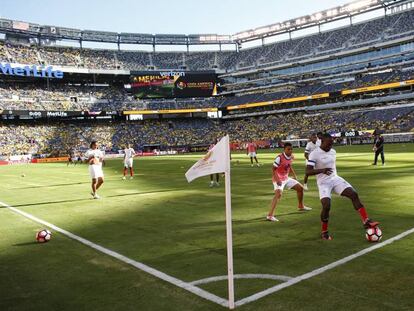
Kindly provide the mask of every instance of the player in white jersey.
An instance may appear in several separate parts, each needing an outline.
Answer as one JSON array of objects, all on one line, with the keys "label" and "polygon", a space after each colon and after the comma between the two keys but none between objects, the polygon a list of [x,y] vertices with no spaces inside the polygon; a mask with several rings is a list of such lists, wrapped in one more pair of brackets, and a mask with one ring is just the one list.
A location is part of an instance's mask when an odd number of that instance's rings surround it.
[{"label": "player in white jersey", "polygon": [[136,153],[129,143],[124,150],[124,163],[123,178],[125,181],[128,168],[130,172],[130,179],[133,179],[134,172],[133,169],[133,159],[136,154]]},{"label": "player in white jersey", "polygon": [[317,148],[310,154],[306,171],[307,175],[316,175],[320,198],[322,205],[321,219],[322,225],[322,229],[321,238],[325,240],[331,240],[332,238],[328,232],[328,223],[331,204],[331,195],[332,191],[342,196],[349,198],[352,202],[354,207],[359,213],[365,228],[371,228],[375,227],[380,223],[369,220],[366,210],[354,188],[344,179],[337,175],[336,164],[336,151],[332,147],[334,141],[330,134],[323,134],[321,146]]},{"label": "player in white jersey", "polygon": [[[305,148],[304,156],[306,160],[305,166],[309,165],[308,164],[309,155],[310,155],[312,151],[313,151],[318,147],[317,142],[318,138],[316,133],[312,133],[309,140]],[[303,186],[304,190],[308,190],[308,184],[307,186],[308,176],[305,171],[304,184]]]},{"label": "player in white jersey", "polygon": [[91,184],[92,190],[91,194],[95,200],[101,198],[96,191],[101,187],[104,182],[104,176],[102,168],[102,164],[104,160],[104,153],[98,149],[98,145],[96,141],[92,141],[90,145],[90,149],[85,153],[85,156],[89,165],[89,172],[92,179],[92,186]]}]

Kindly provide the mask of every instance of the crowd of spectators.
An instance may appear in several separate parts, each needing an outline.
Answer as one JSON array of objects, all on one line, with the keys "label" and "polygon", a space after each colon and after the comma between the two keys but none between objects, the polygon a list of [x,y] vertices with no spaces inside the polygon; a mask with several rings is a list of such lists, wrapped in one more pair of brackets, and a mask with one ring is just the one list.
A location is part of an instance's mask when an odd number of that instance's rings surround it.
[{"label": "crowd of spectators", "polygon": [[154,148],[184,147],[211,144],[218,137],[229,134],[232,141],[241,143],[252,140],[276,141],[284,139],[307,138],[310,133],[319,131],[336,132],[355,130],[372,130],[378,128],[388,133],[410,131],[414,130],[414,106],[403,106],[401,107],[389,107],[347,110],[321,111],[313,113],[298,112],[278,114],[266,116],[223,121],[199,118],[155,120],[131,121],[75,123],[58,123],[34,125],[12,124],[7,123],[0,125],[0,155],[5,156],[16,154],[38,153],[58,155],[66,154],[69,149],[80,150],[86,148],[91,140],[98,140],[104,149],[115,151],[122,148],[128,142],[141,149],[146,147]]},{"label": "crowd of spectators", "polygon": [[292,81],[292,84],[284,87],[278,87],[274,90],[263,91],[257,90],[251,93],[225,97],[166,99],[135,99],[133,95],[121,85],[97,85],[93,86],[89,85],[41,82],[37,83],[11,83],[4,82],[0,83],[0,109],[7,110],[41,110],[102,111],[145,110],[196,108],[202,108],[223,107],[248,103],[263,102],[302,96],[306,96],[319,93],[340,91],[346,89],[363,87],[410,79],[414,78],[414,70],[403,71],[395,70],[393,71],[373,74],[357,75],[345,82],[330,82],[329,78],[326,80]]}]

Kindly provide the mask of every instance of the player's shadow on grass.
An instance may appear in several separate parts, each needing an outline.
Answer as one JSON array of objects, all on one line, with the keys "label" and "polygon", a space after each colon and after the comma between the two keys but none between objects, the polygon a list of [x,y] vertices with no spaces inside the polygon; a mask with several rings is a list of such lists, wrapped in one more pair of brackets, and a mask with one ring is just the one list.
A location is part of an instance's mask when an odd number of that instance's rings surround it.
[{"label": "player's shadow on grass", "polygon": [[23,243],[13,244],[13,246],[28,246],[32,245],[39,244],[38,242],[34,241],[30,242],[27,242]]},{"label": "player's shadow on grass", "polygon": [[[90,197],[87,198],[86,198],[67,200],[54,201],[40,202],[33,203],[21,204],[13,205],[13,207],[24,207],[42,205],[56,204],[63,203],[68,203],[86,201],[90,201],[94,199]],[[175,190],[159,190],[161,191],[156,191],[138,192],[121,194],[104,196],[101,200],[104,200],[105,198],[120,197],[137,195],[150,194],[154,194],[158,193],[174,191]],[[8,208],[5,206],[0,206],[0,208]]]},{"label": "player's shadow on grass", "polygon": [[75,185],[86,184],[90,184],[90,182],[79,182],[75,183],[69,183],[55,184],[51,185],[33,186],[24,187],[12,188],[15,189],[31,189],[42,188],[55,187],[68,186]]}]

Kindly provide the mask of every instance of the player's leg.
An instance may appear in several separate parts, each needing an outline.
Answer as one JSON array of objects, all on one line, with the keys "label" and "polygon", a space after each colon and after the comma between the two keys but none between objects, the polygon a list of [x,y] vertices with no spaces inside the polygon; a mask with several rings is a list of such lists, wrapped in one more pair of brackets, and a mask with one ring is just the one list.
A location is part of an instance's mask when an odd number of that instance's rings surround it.
[{"label": "player's leg", "polygon": [[129,163],[130,175],[130,179],[133,179],[134,175],[133,161],[132,157],[129,162],[131,163]]},{"label": "player's leg", "polygon": [[384,150],[382,150],[381,153],[381,157],[382,165],[385,165],[385,161]]},{"label": "player's leg", "polygon": [[307,181],[308,183],[308,176],[309,175],[305,174],[304,179],[304,185],[303,186],[304,190],[308,190]]},{"label": "player's leg", "polygon": [[309,211],[313,209],[304,205],[304,190],[301,184],[295,180],[291,179],[294,183],[294,185],[289,187],[289,185],[286,186],[296,191],[297,192],[298,204],[298,209],[301,211]]},{"label": "player's leg", "polygon": [[127,162],[124,162],[123,175],[122,179],[125,180],[126,179],[126,175],[128,171],[128,167],[126,163]]},{"label": "player's leg", "polygon": [[214,174],[210,174],[210,183],[209,187],[213,187],[214,185]]},{"label": "player's leg", "polygon": [[217,186],[221,185],[219,184],[220,174],[218,173],[216,174],[215,175],[216,179],[215,184]]},{"label": "player's leg", "polygon": [[275,222],[279,221],[275,216],[274,218],[274,213],[278,203],[281,198],[283,189],[277,189],[274,191],[274,195],[271,203],[271,207],[269,212],[266,218],[267,220]]},{"label": "player's leg", "polygon": [[97,180],[96,178],[92,178],[92,182],[91,185],[92,191],[91,195],[94,196],[95,196],[97,189]]},{"label": "player's leg", "polygon": [[377,165],[377,162],[379,154],[378,150],[376,150],[375,153],[374,161],[373,165]]},{"label": "player's leg", "polygon": [[331,205],[331,201],[330,197],[325,197],[321,199],[322,208],[320,217],[321,221],[321,238],[324,240],[332,240],[332,238],[329,234],[328,229],[329,216]]},{"label": "player's leg", "polygon": [[96,191],[101,187],[104,182],[104,181],[103,177],[98,177],[96,185]]},{"label": "player's leg", "polygon": [[251,166],[253,166],[253,157],[251,155],[250,158]]},{"label": "player's leg", "polygon": [[362,221],[364,225],[364,227],[368,228],[369,227],[376,227],[379,223],[380,222],[376,222],[369,219],[367,212],[359,197],[358,193],[351,187],[348,187],[341,192],[341,196],[347,197],[351,200],[354,207],[359,213]]}]

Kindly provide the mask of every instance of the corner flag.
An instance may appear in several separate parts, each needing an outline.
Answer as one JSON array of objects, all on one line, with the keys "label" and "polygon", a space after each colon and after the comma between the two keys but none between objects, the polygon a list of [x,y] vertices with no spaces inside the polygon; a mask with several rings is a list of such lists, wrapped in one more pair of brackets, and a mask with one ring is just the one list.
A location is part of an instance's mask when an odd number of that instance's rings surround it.
[{"label": "corner flag", "polygon": [[230,156],[229,153],[229,136],[227,135],[220,140],[203,158],[198,161],[187,171],[185,175],[188,182],[190,182],[197,178],[208,175],[216,173],[222,173],[227,171],[229,167]]},{"label": "corner flag", "polygon": [[233,260],[232,231],[231,195],[230,170],[230,155],[229,136],[226,135],[201,159],[194,164],[186,173],[185,176],[188,182],[190,182],[197,178],[217,173],[225,173],[225,195],[226,217],[227,256],[228,280],[228,303],[230,309],[234,309],[235,305],[234,300],[234,283]]}]

